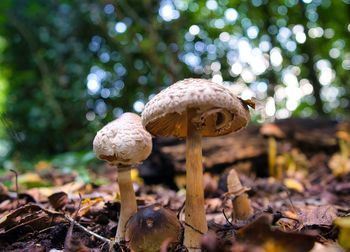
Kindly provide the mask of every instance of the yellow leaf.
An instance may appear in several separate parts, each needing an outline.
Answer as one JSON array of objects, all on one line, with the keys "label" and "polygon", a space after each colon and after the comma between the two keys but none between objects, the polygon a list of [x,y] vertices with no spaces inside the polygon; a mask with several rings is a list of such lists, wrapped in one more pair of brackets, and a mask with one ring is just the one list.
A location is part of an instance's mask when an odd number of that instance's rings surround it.
[{"label": "yellow leaf", "polygon": [[131,169],[131,179],[132,181],[137,183],[138,184],[143,184],[143,180],[139,175],[139,173],[137,169]]},{"label": "yellow leaf", "polygon": [[349,240],[350,234],[350,217],[344,217],[342,218],[337,218],[334,222],[336,225],[340,227],[340,231],[338,239],[339,244],[344,248],[346,249],[350,249],[350,238]]},{"label": "yellow leaf", "polygon": [[341,155],[337,153],[331,157],[331,158],[328,163],[328,165],[332,171],[333,175],[338,177],[345,176],[350,170],[350,160],[347,158],[345,158]]},{"label": "yellow leaf", "polygon": [[90,210],[92,206],[95,206],[102,202],[102,205],[104,205],[103,201],[105,200],[101,197],[96,197],[98,198],[90,199],[92,198],[87,198],[83,199],[82,204],[81,202],[81,207],[78,213],[79,216],[83,216],[87,214]]},{"label": "yellow leaf", "polygon": [[284,182],[283,182],[286,187],[290,189],[294,190],[301,193],[304,192],[304,186],[298,181],[294,179],[290,178],[288,178],[284,179]]},{"label": "yellow leaf", "polygon": [[21,188],[27,188],[40,187],[49,186],[50,184],[50,183],[42,178],[36,173],[29,172],[18,176],[18,183],[20,184]]},{"label": "yellow leaf", "polygon": [[35,170],[39,172],[46,170],[47,170],[51,169],[51,165],[48,161],[43,160],[39,161],[39,162],[35,164]]},{"label": "yellow leaf", "polygon": [[184,175],[179,175],[175,176],[175,183],[178,188],[185,188],[186,182],[186,176]]}]

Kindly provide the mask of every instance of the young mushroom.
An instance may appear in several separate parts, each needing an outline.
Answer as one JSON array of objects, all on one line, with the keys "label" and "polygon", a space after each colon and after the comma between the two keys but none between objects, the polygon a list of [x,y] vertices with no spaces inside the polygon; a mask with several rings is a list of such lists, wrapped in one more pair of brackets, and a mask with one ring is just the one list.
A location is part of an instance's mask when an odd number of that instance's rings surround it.
[{"label": "young mushroom", "polygon": [[182,227],[175,213],[170,210],[163,208],[159,203],[154,205],[148,206],[141,209],[134,215],[129,220],[126,227],[126,239],[128,242],[129,246],[132,251],[143,252],[154,252],[159,251],[160,247],[165,241],[169,241],[169,246],[174,246],[181,241],[181,231]]},{"label": "young mushroom", "polygon": [[135,165],[144,160],[150,155],[152,148],[151,136],[143,127],[141,123],[141,119],[138,115],[131,113],[125,113],[115,120],[104,126],[96,135],[93,142],[93,149],[99,159],[107,161],[110,164],[117,167],[118,173],[118,180],[121,202],[121,207],[116,236],[116,241],[119,242],[123,241],[125,236],[125,227],[128,220],[137,210],[136,199],[131,179],[131,168]]},{"label": "young mushroom", "polygon": [[186,138],[186,192],[185,215],[185,224],[184,245],[191,251],[199,251],[201,238],[203,234],[207,232],[207,225],[204,204],[203,179],[202,154],[202,145],[201,141],[202,137],[211,137],[223,135],[237,131],[246,126],[250,118],[249,111],[246,103],[237,97],[229,90],[223,86],[208,80],[200,79],[186,79],[176,83],[165,89],[150,100],[146,105],[142,115],[142,122],[146,129],[152,134],[156,136],[175,136],[181,138]]},{"label": "young mushroom", "polygon": [[228,191],[225,195],[225,198],[227,198],[231,199],[232,203],[232,208],[233,208],[231,216],[232,216],[232,220],[243,220],[247,219],[253,215],[253,208],[251,207],[251,203],[247,193],[246,192],[250,190],[250,188],[244,187],[241,183],[237,173],[234,169],[231,169],[227,177],[227,185]]}]

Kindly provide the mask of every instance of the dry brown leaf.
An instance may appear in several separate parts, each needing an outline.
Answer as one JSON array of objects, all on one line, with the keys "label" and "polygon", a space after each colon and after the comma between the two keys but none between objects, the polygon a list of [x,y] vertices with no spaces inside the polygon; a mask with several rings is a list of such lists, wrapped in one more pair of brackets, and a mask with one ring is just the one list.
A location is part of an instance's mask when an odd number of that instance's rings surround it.
[{"label": "dry brown leaf", "polygon": [[306,226],[318,225],[319,226],[332,226],[333,222],[337,216],[337,211],[335,207],[331,205],[317,206],[313,206],[309,205],[311,206],[307,206],[304,208],[300,208],[299,206],[300,211],[298,214],[298,218],[303,225]]},{"label": "dry brown leaf", "polygon": [[241,229],[237,233],[237,239],[238,243],[247,246],[254,246],[258,251],[267,252],[306,252],[313,248],[315,238],[314,236],[298,233],[294,233],[284,232],[277,229],[274,229],[270,226],[271,220],[270,216],[263,215],[255,221],[247,226]]},{"label": "dry brown leaf", "polygon": [[64,221],[62,214],[46,211],[38,205],[34,204],[28,204],[15,210],[4,216],[0,220],[0,239],[6,239],[15,240],[20,236],[47,228],[53,225]]},{"label": "dry brown leaf", "polygon": [[53,207],[54,209],[59,210],[57,209],[62,209],[67,203],[68,205],[69,198],[68,200],[68,195],[64,192],[58,192],[53,194],[48,197],[49,202]]}]

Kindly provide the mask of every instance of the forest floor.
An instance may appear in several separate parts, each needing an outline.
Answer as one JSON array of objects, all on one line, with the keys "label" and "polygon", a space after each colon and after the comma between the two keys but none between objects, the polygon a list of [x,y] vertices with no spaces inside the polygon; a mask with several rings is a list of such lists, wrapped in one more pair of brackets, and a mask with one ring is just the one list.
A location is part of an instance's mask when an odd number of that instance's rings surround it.
[{"label": "forest floor", "polygon": [[[350,166],[349,156],[343,161],[341,151],[344,147],[339,147],[339,123],[331,121],[323,122],[316,121],[290,120],[275,124],[285,133],[283,139],[277,140],[276,158],[274,167],[276,176],[269,176],[268,156],[271,151],[266,139],[259,133],[259,127],[252,126],[239,133],[215,139],[203,139],[203,151],[205,206],[209,232],[202,237],[202,251],[212,252],[217,251],[291,252],[302,251],[345,251],[350,248],[349,228],[350,202]],[[18,174],[15,170],[0,178],[0,251],[109,251],[116,230],[120,208],[120,201],[116,168],[103,164],[97,167],[89,167],[93,183],[85,183],[73,172],[63,173],[48,163],[42,162],[37,165],[34,171]],[[173,211],[184,224],[185,181],[184,164],[185,145],[183,141],[161,139],[154,142],[154,151],[149,160],[131,172],[139,209],[152,205],[158,204]],[[239,195],[230,194],[227,178],[232,169],[236,170],[249,198],[252,212],[238,219],[235,201]],[[114,244],[115,251],[129,251],[128,244]],[[182,237],[180,237],[178,246],[173,246],[171,251],[187,251],[181,244]],[[13,181],[10,188],[5,187],[2,183],[9,180]],[[160,251],[167,251],[166,240]],[[46,182],[51,186],[43,186]],[[39,181],[42,186],[36,186]]]}]

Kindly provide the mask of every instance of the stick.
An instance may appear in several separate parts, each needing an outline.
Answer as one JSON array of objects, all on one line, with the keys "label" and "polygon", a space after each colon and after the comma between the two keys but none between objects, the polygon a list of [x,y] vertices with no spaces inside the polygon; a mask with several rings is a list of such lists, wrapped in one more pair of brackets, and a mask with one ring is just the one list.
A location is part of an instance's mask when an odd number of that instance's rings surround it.
[{"label": "stick", "polygon": [[9,170],[15,174],[15,186],[16,194],[17,208],[19,207],[19,191],[18,178],[18,174],[15,170],[11,169]]},{"label": "stick", "polygon": [[72,223],[84,231],[93,236],[97,238],[106,243],[111,244],[112,242],[112,241],[89,230],[85,227],[80,224],[70,217],[65,215],[64,214],[65,219],[69,221],[71,223]]}]

